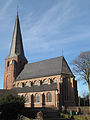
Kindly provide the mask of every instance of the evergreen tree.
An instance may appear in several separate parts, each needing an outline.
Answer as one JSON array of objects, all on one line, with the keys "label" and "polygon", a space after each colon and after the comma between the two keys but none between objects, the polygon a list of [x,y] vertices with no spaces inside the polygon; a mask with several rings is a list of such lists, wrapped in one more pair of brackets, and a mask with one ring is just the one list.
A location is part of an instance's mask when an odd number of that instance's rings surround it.
[{"label": "evergreen tree", "polygon": [[24,107],[25,99],[23,96],[19,97],[21,96],[17,96],[10,94],[5,94],[0,100],[0,105],[1,119],[4,120],[13,120],[17,119],[18,113],[19,115]]}]

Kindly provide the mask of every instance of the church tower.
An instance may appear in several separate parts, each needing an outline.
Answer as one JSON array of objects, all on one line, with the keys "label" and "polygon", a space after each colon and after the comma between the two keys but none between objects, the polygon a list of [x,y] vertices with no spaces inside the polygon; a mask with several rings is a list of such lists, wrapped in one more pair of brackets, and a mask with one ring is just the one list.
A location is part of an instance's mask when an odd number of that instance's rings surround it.
[{"label": "church tower", "polygon": [[13,37],[10,51],[9,55],[5,60],[5,65],[4,80],[4,89],[9,89],[13,88],[15,79],[16,79],[20,72],[23,70],[24,66],[27,62],[27,60],[24,55],[24,51],[23,47],[22,38],[21,34],[20,25],[18,14],[18,13],[17,11],[17,15],[14,28]]}]

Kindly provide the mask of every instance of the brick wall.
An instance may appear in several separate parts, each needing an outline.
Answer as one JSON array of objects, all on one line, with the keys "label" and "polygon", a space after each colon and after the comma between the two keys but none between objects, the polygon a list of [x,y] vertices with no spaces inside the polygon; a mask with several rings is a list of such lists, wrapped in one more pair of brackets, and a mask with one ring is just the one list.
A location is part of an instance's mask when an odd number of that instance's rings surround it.
[{"label": "brick wall", "polygon": [[13,85],[13,83],[15,79],[21,71],[26,63],[27,63],[26,59],[22,59],[18,57],[13,57],[15,58],[9,58],[5,60],[5,66],[4,79],[4,89],[9,89],[13,88],[14,83]]}]

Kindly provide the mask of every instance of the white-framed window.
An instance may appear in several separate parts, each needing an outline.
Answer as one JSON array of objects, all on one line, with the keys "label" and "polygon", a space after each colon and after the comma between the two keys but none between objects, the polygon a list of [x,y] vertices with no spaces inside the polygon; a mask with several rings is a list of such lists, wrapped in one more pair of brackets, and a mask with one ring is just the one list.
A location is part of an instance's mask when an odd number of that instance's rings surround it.
[{"label": "white-framed window", "polygon": [[33,84],[34,85],[38,85],[38,81],[36,79]]},{"label": "white-framed window", "polygon": [[53,82],[56,83],[57,83],[57,78],[53,78]]},{"label": "white-framed window", "polygon": [[27,94],[25,95],[26,103],[29,103],[29,95]]},{"label": "white-framed window", "polygon": [[52,95],[49,91],[46,96],[47,100],[47,102],[52,102]]},{"label": "white-framed window", "polygon": [[22,83],[21,82],[17,84],[17,87],[22,87]]},{"label": "white-framed window", "polygon": [[37,93],[35,96],[35,103],[41,102],[40,101],[40,95]]},{"label": "white-framed window", "polygon": [[46,78],[44,81],[43,79],[43,84],[48,84],[48,82]]}]

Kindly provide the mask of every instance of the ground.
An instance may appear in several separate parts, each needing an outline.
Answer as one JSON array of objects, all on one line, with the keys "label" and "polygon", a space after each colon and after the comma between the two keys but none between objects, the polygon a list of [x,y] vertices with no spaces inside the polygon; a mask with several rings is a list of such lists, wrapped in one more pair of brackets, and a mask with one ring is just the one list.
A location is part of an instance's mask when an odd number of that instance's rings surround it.
[{"label": "ground", "polygon": [[[84,115],[76,115],[74,116],[74,120],[90,120],[90,115],[88,116],[86,115],[85,117]],[[69,119],[67,119],[68,118],[68,115],[67,114],[64,114],[64,116],[65,118],[58,119],[58,120],[69,120]],[[37,119],[30,119],[26,117],[23,118],[23,120],[37,120]],[[51,120],[51,119],[45,119],[45,120]],[[53,120],[55,120],[54,118]],[[66,119],[65,119],[66,118]],[[57,119],[56,120],[57,120]]]}]

